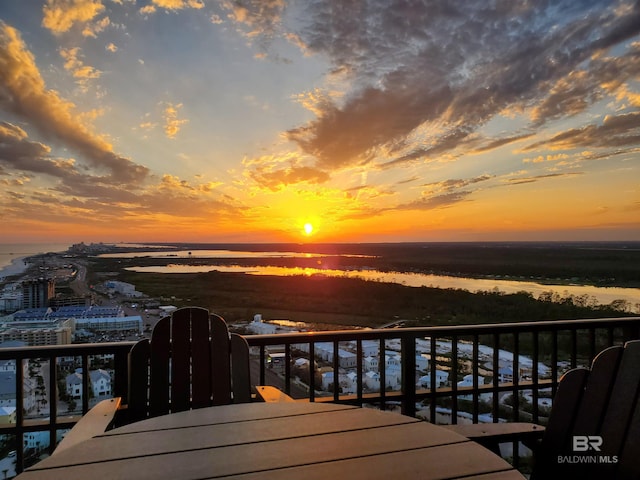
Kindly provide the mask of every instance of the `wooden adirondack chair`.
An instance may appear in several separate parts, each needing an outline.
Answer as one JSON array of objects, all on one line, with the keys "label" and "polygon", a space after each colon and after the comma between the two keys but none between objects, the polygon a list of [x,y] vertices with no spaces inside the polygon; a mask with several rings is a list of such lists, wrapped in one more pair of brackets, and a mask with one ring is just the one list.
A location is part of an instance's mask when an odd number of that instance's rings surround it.
[{"label": "wooden adirondack chair", "polygon": [[177,310],[157,323],[152,333],[151,340],[145,338],[134,345],[129,354],[128,400],[126,405],[121,406],[121,398],[104,400],[88,412],[65,437],[56,449],[56,453],[90,437],[103,432],[114,424],[121,425],[164,414],[209,406],[249,402],[255,398],[264,401],[294,401],[275,387],[257,386],[253,395],[250,379],[249,348],[245,339],[237,334],[229,334],[225,321],[219,316],[199,307],[185,307]]},{"label": "wooden adirondack chair", "polygon": [[531,480],[554,478],[607,479],[640,480],[640,340],[633,340],[622,346],[609,347],[596,356],[590,369],[578,368],[569,371],[561,378],[546,429],[528,424],[489,424],[449,426],[455,430],[490,447],[496,439],[501,441],[518,439],[518,429],[531,440],[534,434],[543,437],[534,449],[534,467]]},{"label": "wooden adirondack chair", "polygon": [[236,334],[229,334],[226,324],[222,318],[202,308],[190,307],[176,310],[173,314],[160,320],[155,326],[150,340],[142,340],[133,347],[129,356],[129,395],[127,405],[127,421],[135,421],[149,417],[196,408],[234,403],[243,403],[251,401],[251,389],[249,367],[249,348],[244,338]]}]

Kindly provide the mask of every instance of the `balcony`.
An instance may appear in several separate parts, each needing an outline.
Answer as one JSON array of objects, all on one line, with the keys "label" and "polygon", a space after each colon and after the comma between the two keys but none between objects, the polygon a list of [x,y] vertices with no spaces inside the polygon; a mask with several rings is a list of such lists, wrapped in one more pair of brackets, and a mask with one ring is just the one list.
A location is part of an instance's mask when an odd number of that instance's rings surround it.
[{"label": "balcony", "polygon": [[[271,335],[250,335],[246,337],[253,351],[252,383],[279,387],[294,398],[305,398],[315,402],[335,402],[391,409],[435,423],[467,423],[509,421],[530,421],[544,425],[561,375],[570,368],[589,365],[594,356],[605,347],[640,337],[640,317],[434,327],[295,333]],[[109,396],[127,396],[127,355],[132,342],[0,349],[0,375],[4,375],[0,395],[0,472],[9,478],[50,453],[66,431],[98,401]],[[517,444],[505,452],[518,466],[523,452]],[[83,373],[101,370],[99,389],[94,384],[94,376]],[[106,386],[104,372],[110,373],[111,384]],[[77,379],[71,388],[66,380],[70,377]]]}]

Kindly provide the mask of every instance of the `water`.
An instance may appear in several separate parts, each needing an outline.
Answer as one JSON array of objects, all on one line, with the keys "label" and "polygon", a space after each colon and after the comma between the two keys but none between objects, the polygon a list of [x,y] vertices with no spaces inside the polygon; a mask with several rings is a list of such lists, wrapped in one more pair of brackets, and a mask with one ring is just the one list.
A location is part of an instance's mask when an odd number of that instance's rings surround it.
[{"label": "water", "polygon": [[69,244],[0,244],[0,279],[10,275],[16,275],[25,271],[28,266],[24,261],[27,257],[43,253],[54,252],[64,252],[69,248]]},{"label": "water", "polygon": [[[276,251],[269,252],[259,251],[250,251],[222,250],[219,249],[215,250],[207,250],[153,251],[129,252],[102,254],[98,257],[107,258],[137,258],[141,257],[156,258],[259,258],[317,258],[329,256],[328,254],[298,252]],[[373,258],[368,255],[342,254],[331,254],[331,256],[336,256],[354,258]]]},{"label": "water", "polygon": [[[360,278],[372,281],[395,283],[415,287],[425,286],[429,287],[459,289],[475,292],[482,291],[499,291],[505,293],[515,293],[525,291],[530,293],[537,298],[544,292],[553,292],[565,297],[572,295],[576,296],[586,295],[593,298],[597,303],[605,305],[617,300],[625,300],[630,303],[632,307],[640,303],[640,289],[636,288],[608,287],[599,287],[584,285],[553,285],[522,281],[515,281],[496,279],[479,279],[426,274],[391,272],[384,272],[372,269],[364,270],[344,270],[266,266],[254,266],[190,265],[174,264],[165,266],[147,266],[131,267],[127,270],[138,272],[161,273],[199,273],[213,271],[242,273],[254,275],[271,275],[280,276],[303,275],[310,276],[315,275]],[[255,256],[266,256],[263,254]]]}]

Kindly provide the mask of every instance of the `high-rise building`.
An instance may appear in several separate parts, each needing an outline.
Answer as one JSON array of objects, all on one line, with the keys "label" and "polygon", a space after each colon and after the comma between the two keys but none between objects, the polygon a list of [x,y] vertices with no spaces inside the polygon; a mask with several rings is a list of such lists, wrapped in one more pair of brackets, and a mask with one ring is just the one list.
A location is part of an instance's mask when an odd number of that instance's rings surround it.
[{"label": "high-rise building", "polygon": [[36,280],[29,280],[22,282],[23,298],[23,308],[34,308],[49,307],[49,300],[55,297],[55,283],[53,279],[40,278]]}]

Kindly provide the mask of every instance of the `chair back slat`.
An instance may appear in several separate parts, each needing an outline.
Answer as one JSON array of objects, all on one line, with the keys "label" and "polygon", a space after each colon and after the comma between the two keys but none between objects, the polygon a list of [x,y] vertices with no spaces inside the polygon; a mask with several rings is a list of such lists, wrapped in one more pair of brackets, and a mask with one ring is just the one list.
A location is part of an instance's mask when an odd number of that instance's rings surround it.
[{"label": "chair back slat", "polygon": [[222,318],[216,315],[211,315],[210,321],[211,337],[211,367],[212,381],[213,405],[222,405],[231,403],[232,399],[231,384],[230,344],[229,333],[226,324]]},{"label": "chair back slat", "polygon": [[237,334],[231,334],[231,348],[233,353],[232,360],[232,383],[234,399],[234,403],[247,403],[251,401],[250,369],[249,358],[249,346],[245,338]]},{"label": "chair back slat", "polygon": [[142,340],[133,347],[129,356],[130,372],[129,379],[128,420],[134,421],[153,416],[195,408],[251,401],[249,349],[245,339],[238,335],[230,336],[225,320],[203,308],[189,307],[176,310],[173,314],[158,321],[152,333],[151,340]]},{"label": "chair back slat", "polygon": [[[637,480],[640,476],[640,401],[636,396],[635,408],[631,419],[629,425],[625,441],[619,460],[618,469],[616,473],[618,478],[624,480]],[[627,342],[637,344],[639,341]]]},{"label": "chair back slat", "polygon": [[170,410],[170,399],[169,395],[170,375],[170,356],[171,352],[170,337],[170,316],[159,320],[152,333],[150,359],[149,400],[149,416],[157,416],[165,413]]},{"label": "chair back slat", "polygon": [[171,373],[170,378],[170,390],[171,394],[170,403],[172,412],[184,411],[189,409],[191,393],[190,391],[191,363],[191,354],[190,350],[191,336],[191,322],[195,309],[177,309],[171,317],[171,336],[170,369]]},{"label": "chair back slat", "polygon": [[602,453],[606,455],[620,455],[627,436],[627,431],[633,417],[638,403],[638,390],[640,383],[640,340],[626,343],[611,395],[610,401],[604,418],[600,435],[603,439]]},{"label": "chair back slat", "polygon": [[584,394],[578,407],[573,435],[599,435],[611,394],[621,357],[624,350],[622,346],[613,346],[602,351],[594,358],[585,388]]},{"label": "chair back slat", "polygon": [[560,380],[547,426],[542,441],[538,458],[546,460],[535,464],[545,464],[547,459],[551,459],[560,452],[564,452],[570,446],[571,434],[574,424],[576,412],[576,405],[579,405],[582,396],[589,372],[587,368],[576,368],[565,373]]},{"label": "chair back slat", "polygon": [[136,343],[132,348],[128,357],[128,377],[129,379],[127,409],[127,421],[137,421],[146,418],[148,413],[149,384],[148,380],[149,376],[150,343],[147,338]]},{"label": "chair back slat", "polygon": [[211,374],[212,366],[210,362],[211,348],[209,339],[210,333],[209,315],[207,311],[199,308],[192,316],[191,323],[192,340],[191,347],[191,397],[192,408],[200,408],[212,405],[211,404],[212,391],[211,386]]},{"label": "chair back slat", "polygon": [[[576,407],[577,412],[574,426],[571,432],[570,442],[561,453],[565,455],[575,455],[573,448],[573,436],[578,435],[584,437],[599,435],[607,410],[618,371],[620,360],[624,351],[623,346],[613,346],[602,351],[594,359],[587,380],[581,401]],[[571,473],[576,478],[584,479],[597,478],[604,473],[598,468],[594,469],[591,464],[585,462],[574,464],[567,468],[567,473]]]}]

